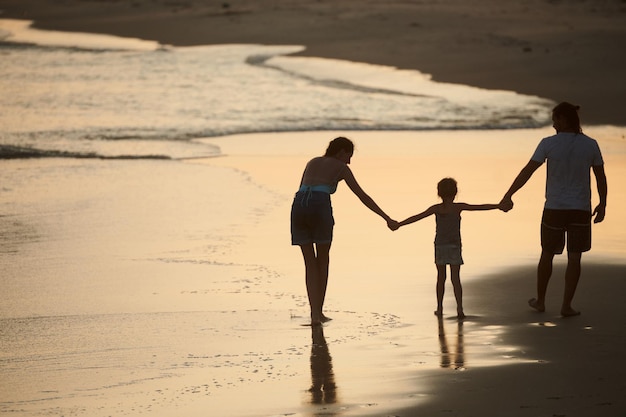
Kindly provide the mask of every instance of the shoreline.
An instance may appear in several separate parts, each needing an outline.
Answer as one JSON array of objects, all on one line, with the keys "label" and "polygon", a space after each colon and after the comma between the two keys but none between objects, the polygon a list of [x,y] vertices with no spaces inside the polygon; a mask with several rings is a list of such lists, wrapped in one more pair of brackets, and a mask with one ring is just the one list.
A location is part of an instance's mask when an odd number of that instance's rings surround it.
[{"label": "shoreline", "polygon": [[[35,0],[4,0],[0,3],[1,17],[33,20],[36,28],[109,34],[157,41],[178,46],[208,44],[249,43],[302,45],[307,48],[301,55],[348,60],[415,70],[429,74],[437,81],[463,84],[490,89],[503,89],[550,99],[557,102],[568,101],[581,105],[581,117],[584,124],[626,126],[626,115],[620,109],[626,93],[626,86],[617,82],[626,71],[626,55],[614,53],[626,42],[626,28],[623,24],[626,8],[623,3],[606,1],[600,4],[550,2],[539,0],[505,5],[495,0],[483,0],[469,4],[460,0],[430,4],[398,2],[364,5],[360,1],[350,0],[334,5],[319,2],[308,4],[287,0],[281,0],[268,7],[250,0],[209,5],[197,0],[160,3],[138,0],[129,4],[122,2],[100,2],[88,3],[72,0],[61,4]],[[568,16],[564,21],[555,21],[555,16]]]}]

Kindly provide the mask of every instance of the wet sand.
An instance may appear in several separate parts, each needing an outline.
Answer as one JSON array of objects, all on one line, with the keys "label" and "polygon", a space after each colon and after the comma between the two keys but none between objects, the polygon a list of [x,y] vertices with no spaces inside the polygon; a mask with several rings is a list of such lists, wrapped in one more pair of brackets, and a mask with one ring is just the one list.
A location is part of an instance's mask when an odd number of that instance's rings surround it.
[{"label": "wet sand", "polygon": [[626,84],[619,82],[626,71],[626,55],[618,53],[626,42],[626,6],[620,0],[578,1],[527,0],[523,1],[477,0],[470,3],[462,0],[434,1],[389,1],[381,2],[356,0],[303,2],[291,0],[275,0],[269,4],[252,0],[241,0],[229,2],[135,0],[131,2],[70,0],[62,2],[50,2],[39,0],[1,0],[0,7],[4,17],[35,20],[36,27],[44,29],[101,33],[152,40],[174,45],[226,44],[231,43],[292,44],[307,46],[304,55],[386,65],[429,73],[436,81],[458,83],[491,89],[505,89],[558,101],[570,101],[581,105],[586,123],[626,126],[626,117],[621,109],[626,93]]},{"label": "wet sand", "polygon": [[[547,312],[541,315],[527,308],[526,300],[534,294],[534,266],[538,252],[537,231],[544,183],[540,173],[518,194],[514,211],[469,213],[463,215],[465,308],[469,318],[459,324],[449,286],[441,322],[434,315],[433,221],[427,219],[392,233],[341,184],[333,199],[337,222],[326,311],[334,319],[317,332],[309,327],[300,251],[289,245],[288,212],[305,160],[322,152],[330,137],[348,132],[326,132],[244,135],[205,140],[220,147],[224,156],[184,161],[81,161],[65,159],[5,161],[2,175],[7,181],[1,198],[2,253],[4,300],[1,306],[2,358],[0,411],[14,415],[205,415],[244,416],[483,415],[619,415],[624,409],[621,368],[616,364],[625,346],[620,298],[624,284],[626,241],[619,213],[625,208],[623,130],[612,128],[587,129],[598,138],[605,155],[610,188],[607,221],[594,227],[594,249],[586,255],[581,283],[574,305],[584,314],[567,320],[558,317],[564,259],[557,261]],[[459,200],[477,203],[497,201],[547,129],[534,131],[444,132],[353,132],[357,148],[352,167],[361,185],[394,217],[404,218],[436,202],[435,183],[448,174],[459,180]]]}]

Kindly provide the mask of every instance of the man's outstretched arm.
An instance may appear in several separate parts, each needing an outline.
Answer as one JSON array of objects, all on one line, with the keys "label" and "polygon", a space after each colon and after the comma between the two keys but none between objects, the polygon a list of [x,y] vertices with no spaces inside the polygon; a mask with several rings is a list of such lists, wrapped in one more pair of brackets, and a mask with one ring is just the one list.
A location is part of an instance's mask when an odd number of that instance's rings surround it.
[{"label": "man's outstretched arm", "polygon": [[520,172],[515,179],[509,189],[505,194],[501,202],[505,207],[505,211],[508,211],[513,208],[513,204],[512,197],[517,191],[523,187],[532,176],[537,169],[543,164],[536,161],[530,160],[524,168]]}]

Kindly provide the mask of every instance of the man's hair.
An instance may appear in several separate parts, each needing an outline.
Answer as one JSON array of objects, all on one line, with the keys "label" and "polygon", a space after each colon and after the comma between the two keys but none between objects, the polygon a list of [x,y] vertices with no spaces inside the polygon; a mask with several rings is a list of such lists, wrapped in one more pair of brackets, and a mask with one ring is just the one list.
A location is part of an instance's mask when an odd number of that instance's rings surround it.
[{"label": "man's hair", "polygon": [[581,107],[567,102],[562,102],[553,108],[553,117],[562,117],[567,121],[568,127],[575,129],[578,133],[582,133],[578,111]]}]

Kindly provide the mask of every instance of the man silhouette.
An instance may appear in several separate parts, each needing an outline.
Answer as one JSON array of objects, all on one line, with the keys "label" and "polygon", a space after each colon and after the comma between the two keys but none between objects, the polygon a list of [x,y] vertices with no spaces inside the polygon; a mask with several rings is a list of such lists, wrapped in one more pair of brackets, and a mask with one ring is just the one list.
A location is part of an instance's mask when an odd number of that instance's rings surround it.
[{"label": "man silhouette", "polygon": [[[607,183],[601,151],[596,141],[582,133],[578,112],[579,107],[563,101],[553,109],[552,118],[556,134],[542,140],[528,163],[520,172],[500,202],[509,211],[513,206],[512,195],[523,187],[537,169],[547,160],[546,197],[541,226],[541,239],[542,251],[537,270],[537,297],[528,300],[529,306],[540,312],[545,311],[545,298],[548,284],[552,274],[553,255],[562,253],[567,239],[568,262],[565,277],[565,284],[561,314],[565,317],[580,315],[579,311],[574,310],[571,305],[580,276],[582,253],[591,249],[591,218],[595,216],[594,223],[603,222],[605,215],[607,192]],[[599,196],[599,204],[591,212],[591,196],[590,173],[593,169]]]}]

